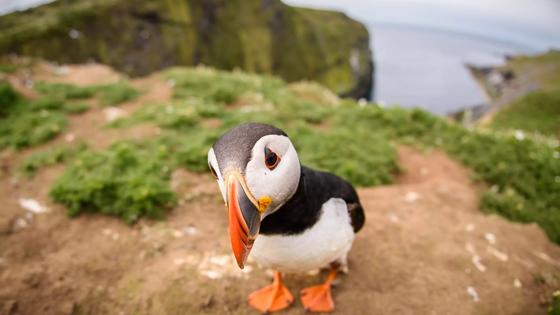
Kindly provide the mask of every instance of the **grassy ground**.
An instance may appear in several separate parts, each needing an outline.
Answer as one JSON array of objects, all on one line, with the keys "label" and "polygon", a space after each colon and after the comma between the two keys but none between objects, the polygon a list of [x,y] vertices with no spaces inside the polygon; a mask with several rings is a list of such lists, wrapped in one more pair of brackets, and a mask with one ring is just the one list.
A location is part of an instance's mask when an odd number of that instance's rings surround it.
[{"label": "grassy ground", "polygon": [[89,106],[81,100],[98,97],[102,105],[117,105],[123,102],[136,98],[139,93],[124,82],[102,86],[80,87],[65,84],[40,82],[33,87],[40,95],[37,99],[27,100],[16,93],[8,83],[0,81],[0,139],[0,149],[9,148],[21,149],[27,147],[40,144],[52,139],[64,131],[67,125],[66,115],[71,114],[78,114],[88,110]]},{"label": "grassy ground", "polygon": [[560,138],[560,89],[552,91],[535,91],[517,100],[512,104],[503,109],[498,112],[492,121],[491,126],[496,129],[514,129],[532,132],[538,132],[542,134],[555,137]]},{"label": "grassy ground", "polygon": [[155,124],[163,130],[158,136],[140,141],[119,141],[105,150],[62,148],[40,153],[23,162],[23,168],[32,171],[43,165],[61,162],[67,163],[66,171],[55,183],[51,191],[51,198],[67,206],[71,215],[89,211],[97,211],[122,217],[126,222],[133,222],[140,216],[160,217],[176,200],[168,185],[171,170],[181,167],[198,172],[206,171],[206,153],[211,144],[227,129],[242,122],[251,121],[270,123],[285,129],[293,140],[304,164],[333,172],[360,186],[388,184],[399,170],[396,160],[395,143],[407,143],[426,148],[442,148],[474,170],[476,178],[488,187],[481,201],[485,209],[522,222],[536,222],[543,227],[553,241],[560,242],[560,164],[558,145],[547,138],[539,138],[529,135],[521,137],[512,133],[472,131],[423,111],[397,108],[382,108],[375,105],[360,106],[353,101],[339,99],[326,89],[311,83],[286,84],[277,78],[252,75],[239,72],[221,72],[206,68],[190,69],[179,68],[166,71],[164,75],[174,87],[174,99],[165,104],[146,104],[128,117],[109,123],[108,128],[125,128],[140,124]]},{"label": "grassy ground", "polygon": [[552,51],[548,53],[536,56],[526,56],[516,57],[510,60],[502,69],[513,72],[516,76],[514,80],[519,84],[530,84],[538,86],[537,90],[516,100],[510,105],[505,107],[497,112],[490,125],[492,128],[502,130],[515,129],[530,132],[538,132],[545,135],[551,136],[560,137],[560,51]]}]

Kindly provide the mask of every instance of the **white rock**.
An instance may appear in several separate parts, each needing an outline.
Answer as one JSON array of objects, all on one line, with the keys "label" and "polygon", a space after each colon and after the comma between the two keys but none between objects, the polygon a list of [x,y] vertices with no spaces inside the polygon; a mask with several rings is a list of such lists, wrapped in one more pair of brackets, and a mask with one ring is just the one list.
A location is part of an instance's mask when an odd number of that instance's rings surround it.
[{"label": "white rock", "polygon": [[109,107],[105,109],[104,108],[104,113],[106,120],[106,121],[110,122],[122,117],[125,117],[127,114],[127,112],[119,108],[115,107]]},{"label": "white rock", "polygon": [[472,260],[472,262],[475,266],[480,272],[485,272],[486,270],[486,266],[485,266],[481,263],[481,259],[480,256],[476,255],[473,255]]},{"label": "white rock", "polygon": [[71,133],[67,134],[65,136],[65,141],[68,142],[73,142],[75,139],[75,135]]},{"label": "white rock", "polygon": [[220,266],[224,266],[232,263],[229,255],[218,255],[210,257],[210,263]]},{"label": "white rock", "polygon": [[470,297],[471,295],[471,297],[475,303],[478,303],[480,300],[479,296],[475,288],[471,286],[467,287],[467,292]]},{"label": "white rock", "polygon": [[47,207],[43,206],[37,201],[33,199],[25,198],[20,198],[19,201],[19,205],[23,208],[31,212],[36,214],[41,213],[48,212],[49,210]]},{"label": "white rock", "polygon": [[414,192],[408,192],[405,196],[405,201],[409,203],[413,203],[417,201],[419,198],[420,197],[418,193]]},{"label": "white rock", "polygon": [[71,29],[68,34],[71,39],[78,39],[81,35],[81,34],[78,30],[74,29]]},{"label": "white rock", "polygon": [[515,288],[521,288],[522,286],[522,284],[520,280],[516,278],[516,280],[515,278],[513,284]]},{"label": "white rock", "polygon": [[494,234],[490,233],[485,233],[485,238],[490,244],[494,245],[496,242],[496,238]]},{"label": "white rock", "polygon": [[202,274],[210,279],[218,279],[222,277],[222,274],[216,271],[210,270],[205,270],[201,272]]},{"label": "white rock", "polygon": [[488,245],[487,250],[488,252],[500,260],[500,261],[505,262],[509,259],[507,254],[496,249],[496,248],[489,246]]},{"label": "white rock", "polygon": [[198,234],[198,231],[196,227],[193,226],[189,226],[185,228],[184,227],[183,232],[184,234],[190,236],[194,236]]},{"label": "white rock", "polygon": [[21,218],[19,218],[15,221],[14,225],[14,229],[17,230],[26,228],[28,225],[27,221]]},{"label": "white rock", "polygon": [[395,223],[395,224],[400,222],[400,220],[398,216],[394,214],[389,214],[389,218],[390,222]]}]

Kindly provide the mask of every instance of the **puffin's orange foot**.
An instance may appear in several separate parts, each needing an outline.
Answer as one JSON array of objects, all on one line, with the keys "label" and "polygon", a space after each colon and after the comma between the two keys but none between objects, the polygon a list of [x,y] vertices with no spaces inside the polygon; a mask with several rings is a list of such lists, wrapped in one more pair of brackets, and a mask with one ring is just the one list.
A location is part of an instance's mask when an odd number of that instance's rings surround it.
[{"label": "puffin's orange foot", "polygon": [[324,284],[306,288],[301,291],[301,300],[304,306],[307,311],[316,312],[332,312],[335,308],[331,293],[331,285],[336,275],[337,271],[334,269],[330,271],[326,281]]},{"label": "puffin's orange foot", "polygon": [[330,284],[323,284],[321,285],[315,286],[303,289],[301,292],[301,300],[304,306],[307,311],[316,312],[330,312],[334,311],[334,301],[332,300]]},{"label": "puffin's orange foot", "polygon": [[264,313],[275,312],[286,308],[291,305],[294,299],[293,296],[283,283],[279,272],[276,272],[274,276],[274,280],[272,284],[250,294],[248,300],[249,305]]}]

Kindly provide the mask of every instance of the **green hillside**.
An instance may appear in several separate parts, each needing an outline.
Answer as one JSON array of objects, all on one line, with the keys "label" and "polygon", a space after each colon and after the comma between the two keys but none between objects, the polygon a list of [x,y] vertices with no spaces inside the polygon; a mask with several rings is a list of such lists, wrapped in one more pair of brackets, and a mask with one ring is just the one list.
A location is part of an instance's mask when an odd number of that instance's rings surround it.
[{"label": "green hillside", "polygon": [[371,89],[373,65],[369,44],[369,34],[364,26],[341,13],[289,7],[278,0],[256,0],[208,1],[186,0],[60,0],[37,8],[0,17],[0,55],[10,53],[33,56],[64,63],[81,63],[95,60],[132,75],[142,75],[173,65],[194,65],[203,64],[226,70],[238,68],[249,72],[272,73],[288,81],[311,79],[322,83],[341,95],[356,97],[368,97]]},{"label": "green hillside", "polygon": [[495,129],[515,129],[530,132],[538,132],[542,134],[555,137],[560,138],[560,51],[551,51],[545,54],[534,56],[520,56],[512,58],[502,69],[502,71],[509,71],[515,75],[515,84],[531,84],[536,86],[536,90],[515,100],[514,102],[498,111],[493,118],[490,126]]}]

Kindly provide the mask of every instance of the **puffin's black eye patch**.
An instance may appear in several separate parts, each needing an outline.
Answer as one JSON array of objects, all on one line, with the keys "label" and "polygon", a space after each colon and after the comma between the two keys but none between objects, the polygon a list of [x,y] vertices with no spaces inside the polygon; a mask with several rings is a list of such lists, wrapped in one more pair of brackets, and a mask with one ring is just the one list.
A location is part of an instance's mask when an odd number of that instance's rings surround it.
[{"label": "puffin's black eye patch", "polygon": [[268,169],[272,170],[277,166],[280,161],[280,157],[274,152],[267,147],[265,147],[265,163]]}]

